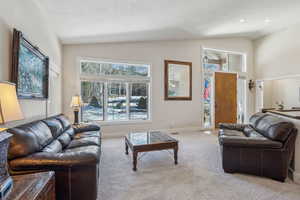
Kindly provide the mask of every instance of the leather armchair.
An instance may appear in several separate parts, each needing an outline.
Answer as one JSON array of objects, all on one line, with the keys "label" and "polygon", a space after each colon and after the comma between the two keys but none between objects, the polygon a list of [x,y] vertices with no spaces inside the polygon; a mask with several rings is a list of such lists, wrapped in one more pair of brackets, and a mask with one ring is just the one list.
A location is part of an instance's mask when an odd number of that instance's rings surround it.
[{"label": "leather armchair", "polygon": [[221,149],[222,159],[222,163],[224,171],[230,173],[238,172],[269,177],[276,180],[284,181],[288,175],[289,169],[292,174],[294,168],[293,164],[294,162],[295,142],[297,134],[297,129],[294,128],[294,124],[279,117],[262,113],[257,113],[250,118],[250,124],[220,124],[219,137],[219,141]]},{"label": "leather armchair", "polygon": [[10,129],[7,131],[13,134],[10,144],[8,156],[10,173],[15,174],[33,173],[43,171],[56,171],[56,196],[58,200],[96,200],[98,187],[99,173],[99,166],[101,151],[101,136],[100,127],[92,125],[78,129],[73,128],[67,118],[62,115],[58,115],[44,120],[34,122]]}]

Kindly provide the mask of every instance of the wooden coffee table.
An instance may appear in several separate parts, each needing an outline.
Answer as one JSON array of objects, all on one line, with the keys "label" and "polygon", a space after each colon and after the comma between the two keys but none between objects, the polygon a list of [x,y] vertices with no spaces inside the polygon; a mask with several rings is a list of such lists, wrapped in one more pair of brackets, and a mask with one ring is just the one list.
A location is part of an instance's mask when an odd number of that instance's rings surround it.
[{"label": "wooden coffee table", "polygon": [[141,152],[157,151],[160,150],[173,149],[174,151],[174,161],[176,166],[177,164],[178,144],[178,140],[177,140],[166,134],[158,131],[153,131],[149,132],[130,133],[126,136],[125,137],[125,151],[128,156],[128,149],[130,148],[132,152],[133,156],[133,170],[136,171],[137,169],[137,161],[138,153]]}]

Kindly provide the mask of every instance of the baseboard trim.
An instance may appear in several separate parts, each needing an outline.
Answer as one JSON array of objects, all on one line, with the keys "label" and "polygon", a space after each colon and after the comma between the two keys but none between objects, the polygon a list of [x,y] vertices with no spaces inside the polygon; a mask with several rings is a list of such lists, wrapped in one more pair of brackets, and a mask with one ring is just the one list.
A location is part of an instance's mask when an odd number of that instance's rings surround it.
[{"label": "baseboard trim", "polygon": [[[184,132],[189,133],[187,132],[204,131],[208,129],[203,129],[199,127],[182,127],[180,128],[164,129],[159,129],[143,130],[144,131],[160,131],[168,133],[180,132]],[[117,138],[126,136],[129,133],[127,132],[113,132],[105,133],[104,131],[103,136],[103,138]],[[143,131],[139,130],[135,132],[141,132]]]},{"label": "baseboard trim", "polygon": [[300,184],[300,173],[298,173],[294,172],[294,181],[296,184]]}]

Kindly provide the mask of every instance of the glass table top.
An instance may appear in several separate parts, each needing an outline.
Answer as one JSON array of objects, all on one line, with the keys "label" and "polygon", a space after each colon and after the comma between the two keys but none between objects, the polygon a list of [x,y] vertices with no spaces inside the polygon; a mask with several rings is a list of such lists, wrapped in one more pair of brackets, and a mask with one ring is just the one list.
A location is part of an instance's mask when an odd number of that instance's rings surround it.
[{"label": "glass table top", "polygon": [[177,140],[166,134],[159,131],[150,131],[148,132],[141,132],[129,133],[126,137],[129,142],[133,145],[140,145],[153,144],[171,142],[177,142]]}]

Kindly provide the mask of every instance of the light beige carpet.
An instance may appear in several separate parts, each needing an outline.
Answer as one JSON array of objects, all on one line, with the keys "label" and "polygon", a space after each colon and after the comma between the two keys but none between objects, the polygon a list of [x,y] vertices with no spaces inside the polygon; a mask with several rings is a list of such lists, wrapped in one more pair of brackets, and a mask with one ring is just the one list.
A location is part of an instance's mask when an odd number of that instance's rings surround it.
[{"label": "light beige carpet", "polygon": [[199,132],[193,133],[181,133],[175,136],[180,142],[179,147],[179,164],[175,167],[172,155],[165,151],[151,152],[143,156],[138,162],[138,172],[132,172],[132,159],[131,154],[125,156],[124,149],[124,142],[123,138],[108,139],[103,139],[103,152],[101,160],[99,200],[300,200],[300,186],[289,181],[285,183],[278,182],[270,179],[247,175],[237,174],[227,174],[223,172],[221,164],[221,157],[216,135],[211,135]]}]

